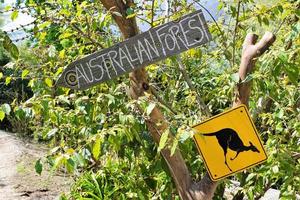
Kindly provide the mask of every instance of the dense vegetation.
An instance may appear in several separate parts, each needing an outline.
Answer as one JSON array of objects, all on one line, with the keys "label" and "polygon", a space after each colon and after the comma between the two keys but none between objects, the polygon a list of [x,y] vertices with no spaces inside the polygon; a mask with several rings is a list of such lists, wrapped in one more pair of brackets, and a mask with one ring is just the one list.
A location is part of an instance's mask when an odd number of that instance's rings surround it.
[{"label": "dense vegetation", "polygon": [[[241,0],[219,1],[220,16],[216,23],[210,19],[210,29],[214,41],[199,48],[192,49],[180,55],[197,93],[191,89],[179,70],[177,57],[171,58],[147,67],[151,84],[160,98],[153,98],[147,95],[137,100],[133,100],[127,96],[129,80],[127,75],[98,85],[84,91],[76,91],[55,86],[55,82],[67,64],[97,50],[108,47],[123,40],[112,18],[116,13],[105,10],[99,1],[75,1],[69,0],[59,1],[25,0],[24,4],[28,13],[36,18],[34,27],[29,31],[32,35],[28,42],[17,49],[6,33],[1,32],[0,63],[0,95],[11,88],[15,95],[0,106],[0,120],[6,119],[17,132],[40,141],[46,141],[51,148],[48,155],[36,162],[36,171],[41,173],[43,165],[49,164],[54,169],[65,169],[76,178],[69,194],[63,195],[63,199],[176,199],[177,193],[166,163],[158,152],[167,145],[172,149],[179,147],[195,179],[205,172],[203,161],[198,154],[192,138],[191,126],[205,119],[197,100],[199,95],[213,114],[218,114],[230,107],[238,79],[236,74],[239,64],[243,39],[248,32],[256,32],[259,36],[267,30],[276,33],[277,40],[269,51],[257,61],[257,70],[246,81],[254,81],[249,107],[269,157],[267,162],[223,181],[215,194],[215,199],[222,199],[225,185],[229,187],[232,179],[241,183],[236,199],[246,196],[250,199],[255,199],[261,196],[270,188],[281,190],[281,199],[296,199],[296,193],[300,191],[300,165],[299,161],[300,145],[300,82],[299,78],[300,22],[300,0],[267,1],[255,0]],[[127,18],[137,17],[140,28],[144,29],[162,24],[198,8],[200,3],[181,0],[167,2],[162,0],[150,1],[145,0],[132,5],[127,10]],[[156,104],[162,108],[170,126],[168,134],[175,136],[175,140],[170,144],[164,136],[158,147],[153,141],[145,124],[145,120]],[[16,9],[12,12],[12,18],[16,18],[20,10]],[[5,55],[11,55],[9,67],[3,67],[9,60]],[[144,112],[136,108],[138,104]]]}]

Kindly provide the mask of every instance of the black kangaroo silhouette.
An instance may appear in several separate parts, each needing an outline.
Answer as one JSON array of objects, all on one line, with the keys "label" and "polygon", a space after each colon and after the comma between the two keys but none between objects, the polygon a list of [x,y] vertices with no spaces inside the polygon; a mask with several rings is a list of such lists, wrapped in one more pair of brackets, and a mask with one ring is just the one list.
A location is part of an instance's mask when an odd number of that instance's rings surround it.
[{"label": "black kangaroo silhouette", "polygon": [[249,146],[245,146],[243,142],[238,135],[236,131],[230,128],[225,128],[213,133],[206,133],[201,135],[208,136],[216,136],[217,139],[224,152],[225,161],[225,165],[227,166],[230,171],[232,171],[227,162],[227,160],[226,156],[228,148],[234,151],[236,151],[236,156],[233,158],[229,158],[233,161],[239,154],[240,153],[244,151],[248,151],[250,150],[254,152],[261,152],[250,142],[249,141],[250,145]]}]

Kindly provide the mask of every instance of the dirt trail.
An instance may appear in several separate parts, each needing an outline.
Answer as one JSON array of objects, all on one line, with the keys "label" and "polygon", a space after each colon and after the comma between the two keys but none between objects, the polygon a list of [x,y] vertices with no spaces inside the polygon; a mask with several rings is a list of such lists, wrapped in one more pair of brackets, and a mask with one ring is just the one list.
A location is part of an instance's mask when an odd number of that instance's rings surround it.
[{"label": "dirt trail", "polygon": [[11,134],[1,131],[0,132],[0,200],[51,200],[58,199],[60,193],[68,191],[72,179],[63,176],[53,175],[45,170],[43,171],[41,177],[36,173],[34,167],[36,160],[45,154],[46,150],[41,145],[35,144],[27,144],[24,142],[19,140]]}]

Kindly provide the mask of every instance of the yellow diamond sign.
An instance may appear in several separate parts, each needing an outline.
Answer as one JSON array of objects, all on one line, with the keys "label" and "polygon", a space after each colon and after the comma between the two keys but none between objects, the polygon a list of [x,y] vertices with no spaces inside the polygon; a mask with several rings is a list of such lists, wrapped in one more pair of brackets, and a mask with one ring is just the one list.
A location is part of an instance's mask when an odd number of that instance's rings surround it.
[{"label": "yellow diamond sign", "polygon": [[257,131],[245,105],[242,105],[215,116],[193,127],[195,131],[194,139],[201,154],[205,162],[206,167],[212,180],[216,181],[237,172],[261,163],[267,159],[267,156],[258,135]]}]

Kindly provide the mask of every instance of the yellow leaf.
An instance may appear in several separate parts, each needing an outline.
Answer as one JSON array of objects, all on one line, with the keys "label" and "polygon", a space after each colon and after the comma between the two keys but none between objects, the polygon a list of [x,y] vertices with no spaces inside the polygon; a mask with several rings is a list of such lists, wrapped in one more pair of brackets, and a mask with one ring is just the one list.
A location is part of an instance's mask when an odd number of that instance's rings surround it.
[{"label": "yellow leaf", "polygon": [[97,161],[98,159],[98,158],[101,152],[101,139],[102,138],[98,137],[95,142],[93,146],[92,152],[93,156]]},{"label": "yellow leaf", "polygon": [[46,78],[45,81],[45,82],[48,87],[52,87],[53,86],[53,82],[50,78]]},{"label": "yellow leaf", "polygon": [[65,50],[64,49],[59,52],[59,56],[61,59],[65,58]]},{"label": "yellow leaf", "polygon": [[8,85],[11,81],[11,77],[6,77],[5,84]]},{"label": "yellow leaf", "polygon": [[126,15],[126,19],[128,19],[132,18],[136,16],[136,13],[132,13],[134,14],[131,14],[127,16]]},{"label": "yellow leaf", "polygon": [[69,37],[73,35],[74,34],[70,33],[67,32],[62,34],[58,37],[61,39],[69,38]]},{"label": "yellow leaf", "polygon": [[23,79],[29,74],[29,70],[26,69],[22,71],[21,79],[22,78]]},{"label": "yellow leaf", "polygon": [[39,39],[42,40],[44,40],[47,34],[46,32],[41,32],[40,35]]},{"label": "yellow leaf", "polygon": [[5,117],[5,112],[1,110],[0,111],[0,121],[2,121]]}]

